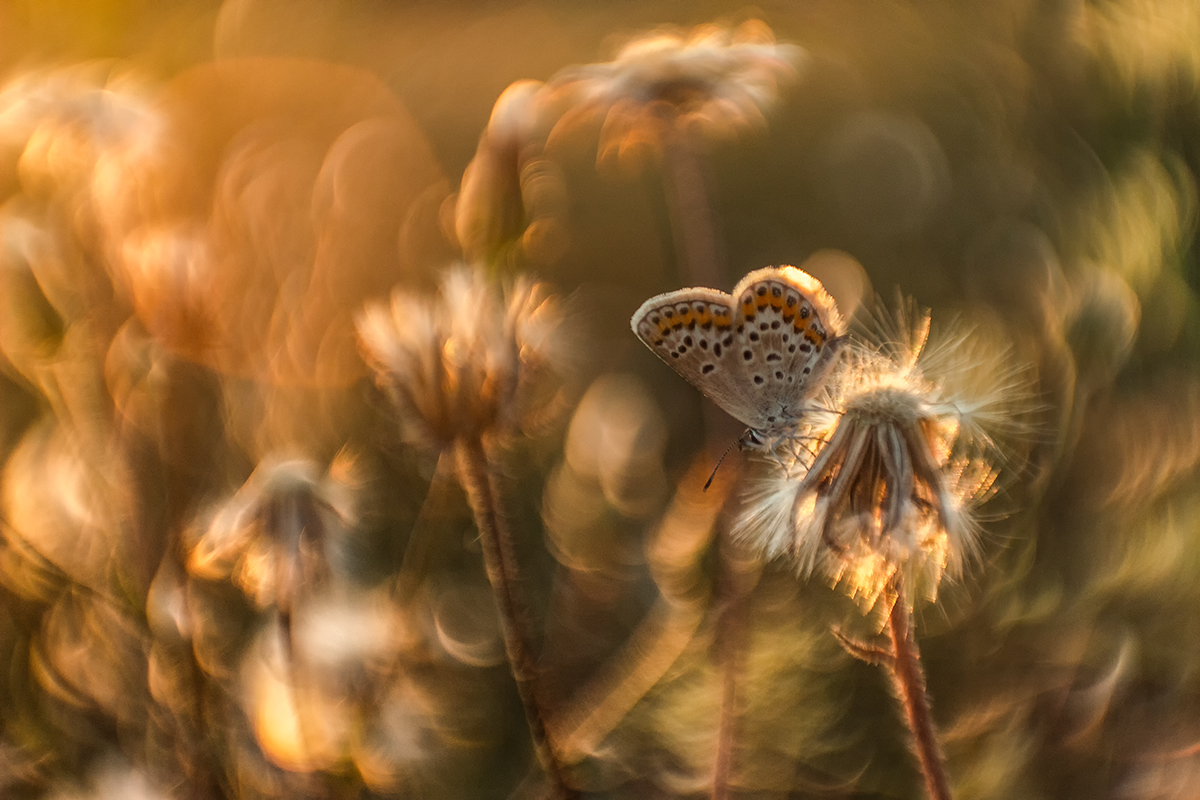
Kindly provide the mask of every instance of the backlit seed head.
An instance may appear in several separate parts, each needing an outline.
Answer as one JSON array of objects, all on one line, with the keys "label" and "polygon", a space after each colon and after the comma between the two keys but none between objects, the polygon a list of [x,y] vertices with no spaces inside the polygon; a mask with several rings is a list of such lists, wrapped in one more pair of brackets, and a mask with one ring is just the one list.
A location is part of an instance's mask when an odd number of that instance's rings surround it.
[{"label": "backlit seed head", "polygon": [[734,31],[710,24],[688,31],[658,30],[629,41],[610,62],[580,66],[562,71],[547,84],[548,90],[572,98],[572,111],[563,117],[560,128],[591,119],[602,120],[599,161],[624,160],[645,149],[661,149],[663,136],[679,130],[699,140],[728,139],[747,129],[765,126],[765,114],[778,99],[780,85],[794,79],[803,53],[797,46],[776,43],[772,31],[761,21],[748,21]]},{"label": "backlit seed head", "polygon": [[432,447],[445,447],[457,439],[473,439],[506,434],[533,422],[559,399],[560,377],[565,373],[567,348],[561,338],[561,316],[557,303],[538,285],[523,279],[503,288],[473,270],[458,267],[447,274],[436,298],[397,290],[388,304],[368,304],[356,323],[364,355],[374,370],[378,382],[390,395],[408,438]]},{"label": "backlit seed head", "polygon": [[1019,409],[1028,397],[1028,379],[1000,353],[989,354],[962,331],[930,341],[929,317],[905,303],[896,316],[877,321],[878,344],[855,343],[831,382],[821,403],[767,465],[766,473],[751,485],[739,525],[739,534],[771,556],[791,556],[804,574],[820,568],[870,609],[895,575],[908,584],[908,596],[920,590],[933,599],[943,574],[957,575],[979,544],[974,509],[991,495],[1003,458],[997,435],[1020,432]]}]

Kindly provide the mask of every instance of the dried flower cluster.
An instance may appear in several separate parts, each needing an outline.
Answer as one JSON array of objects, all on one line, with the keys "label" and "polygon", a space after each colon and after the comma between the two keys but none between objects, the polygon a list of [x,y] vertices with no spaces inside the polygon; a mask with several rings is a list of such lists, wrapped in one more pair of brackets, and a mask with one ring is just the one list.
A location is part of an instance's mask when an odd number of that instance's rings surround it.
[{"label": "dried flower cluster", "polygon": [[790,555],[805,574],[819,567],[870,609],[895,576],[903,581],[911,598],[914,589],[933,597],[943,574],[957,575],[978,544],[974,508],[992,495],[1000,453],[994,436],[1018,429],[1015,411],[1026,394],[1022,373],[1010,365],[1003,354],[984,353],[980,344],[961,331],[930,340],[930,318],[905,304],[894,319],[879,319],[878,345],[855,345],[828,386],[820,409],[813,412],[751,489],[738,532],[770,556]]},{"label": "dried flower cluster", "polygon": [[502,290],[479,273],[461,267],[446,274],[438,296],[434,300],[397,289],[388,305],[368,305],[357,322],[364,354],[397,408],[403,429],[415,441],[434,447],[446,447],[456,440],[477,441],[489,435],[503,434],[536,423],[558,397],[547,378],[564,374],[566,349],[559,340],[559,305],[545,295],[542,286],[521,280]]}]

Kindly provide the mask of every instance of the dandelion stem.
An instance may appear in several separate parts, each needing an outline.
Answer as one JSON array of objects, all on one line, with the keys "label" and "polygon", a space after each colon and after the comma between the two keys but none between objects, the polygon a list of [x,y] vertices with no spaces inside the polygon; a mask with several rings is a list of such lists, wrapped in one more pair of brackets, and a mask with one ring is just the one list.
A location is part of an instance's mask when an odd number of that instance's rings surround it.
[{"label": "dandelion stem", "polygon": [[939,746],[931,714],[924,673],[907,603],[900,580],[893,577],[890,588],[893,602],[887,625],[893,648],[894,659],[891,663],[891,670],[905,714],[905,720],[911,732],[929,796],[933,800],[951,800],[951,795],[943,755]]},{"label": "dandelion stem", "polygon": [[485,568],[500,610],[506,650],[536,750],[553,786],[553,796],[562,800],[576,796],[566,784],[562,770],[548,739],[545,707],[541,701],[529,609],[519,590],[514,545],[506,514],[501,507],[501,494],[482,445],[478,440],[459,440],[457,447],[459,476],[471,502],[480,536]]},{"label": "dandelion stem", "polygon": [[717,239],[700,157],[685,131],[680,131],[671,119],[663,123],[668,132],[664,137],[664,182],[672,223],[678,262],[688,282],[697,286],[720,287]]},{"label": "dandelion stem", "polygon": [[721,604],[717,618],[716,648],[722,672],[722,695],[714,773],[712,800],[727,800],[738,728],[739,685],[743,670],[747,635],[749,597],[755,577],[750,572],[753,566],[737,553],[729,535],[727,515],[723,514],[718,532],[720,556],[718,594]]}]

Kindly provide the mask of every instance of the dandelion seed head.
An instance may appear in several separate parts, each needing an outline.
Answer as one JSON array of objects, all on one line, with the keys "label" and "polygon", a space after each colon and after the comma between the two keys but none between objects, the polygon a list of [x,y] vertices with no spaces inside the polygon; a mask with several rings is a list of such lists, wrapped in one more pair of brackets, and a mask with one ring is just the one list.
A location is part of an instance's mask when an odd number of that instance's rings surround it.
[{"label": "dandelion seed head", "polygon": [[622,161],[636,153],[657,152],[671,129],[684,131],[701,141],[728,139],[746,130],[765,126],[767,112],[778,99],[780,86],[794,79],[803,54],[797,46],[776,43],[770,28],[760,21],[750,21],[733,30],[707,24],[688,32],[667,29],[651,32],[628,41],[610,62],[580,66],[563,71],[547,84],[556,95],[573,97],[574,110],[563,123],[596,118],[603,119],[599,152],[601,162],[614,158]]},{"label": "dandelion seed head", "polygon": [[1022,430],[1019,409],[1029,401],[1028,374],[1011,363],[1004,350],[986,348],[963,329],[932,332],[928,315],[903,302],[894,314],[878,317],[866,341],[856,342],[793,438],[767,459],[762,474],[751,482],[738,526],[740,535],[770,557],[789,556],[804,575],[818,568],[870,609],[894,578],[903,581],[910,597],[921,591],[932,600],[944,575],[957,576],[977,550],[979,530],[974,510],[991,496],[1004,456],[1001,440]]},{"label": "dandelion seed head", "polygon": [[474,439],[505,434],[528,425],[553,403],[557,381],[568,369],[567,345],[561,341],[561,314],[557,302],[548,296],[542,286],[521,279],[503,289],[475,271],[460,267],[447,273],[438,295],[432,299],[397,289],[388,305],[370,303],[358,317],[358,331],[364,355],[374,370],[379,384],[389,393],[408,439],[433,447],[444,447],[457,439]]}]

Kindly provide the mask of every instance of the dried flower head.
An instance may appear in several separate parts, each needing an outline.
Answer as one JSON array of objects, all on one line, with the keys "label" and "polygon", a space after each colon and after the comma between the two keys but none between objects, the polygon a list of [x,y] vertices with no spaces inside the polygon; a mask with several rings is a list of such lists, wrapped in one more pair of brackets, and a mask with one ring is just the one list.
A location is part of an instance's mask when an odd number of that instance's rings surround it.
[{"label": "dried flower head", "polygon": [[777,44],[769,27],[757,20],[749,21],[732,31],[713,25],[700,26],[687,33],[669,30],[656,31],[628,42],[611,62],[581,66],[565,70],[549,82],[549,88],[574,97],[574,111],[563,119],[564,124],[598,115],[603,121],[598,157],[601,162],[615,156],[623,160],[629,152],[642,150],[645,144],[658,149],[664,136],[677,129],[704,139],[726,139],[744,130],[765,125],[765,113],[777,99],[779,84],[794,78],[802,51],[794,45]]},{"label": "dried flower head", "polygon": [[335,534],[352,526],[356,515],[351,491],[336,475],[346,469],[336,461],[329,474],[322,474],[316,463],[303,459],[283,459],[274,457],[263,460],[244,485],[227,501],[215,508],[207,523],[197,527],[187,563],[189,573],[208,580],[231,579],[261,607],[276,606],[283,610],[290,610],[300,589],[318,581],[326,570],[326,550]]},{"label": "dried flower head", "polygon": [[976,507],[992,495],[1001,454],[997,436],[1020,432],[1018,413],[1028,395],[1026,374],[1009,363],[1006,353],[986,352],[982,342],[961,331],[930,340],[930,317],[903,303],[895,317],[876,320],[881,342],[874,346],[856,344],[827,388],[823,409],[811,414],[750,491],[739,533],[771,556],[790,554],[806,574],[818,565],[870,609],[893,578],[904,581],[908,598],[921,590],[932,599],[944,573],[956,575],[977,547]]},{"label": "dried flower head", "polygon": [[436,299],[396,290],[389,305],[368,304],[356,324],[364,354],[375,371],[378,383],[389,393],[409,438],[433,447],[445,447],[457,440],[478,440],[531,425],[557,398],[557,385],[548,388],[545,378],[564,375],[566,349],[559,340],[561,316],[558,305],[540,285],[524,280],[502,289],[476,271],[460,267],[447,273]]}]

